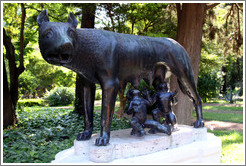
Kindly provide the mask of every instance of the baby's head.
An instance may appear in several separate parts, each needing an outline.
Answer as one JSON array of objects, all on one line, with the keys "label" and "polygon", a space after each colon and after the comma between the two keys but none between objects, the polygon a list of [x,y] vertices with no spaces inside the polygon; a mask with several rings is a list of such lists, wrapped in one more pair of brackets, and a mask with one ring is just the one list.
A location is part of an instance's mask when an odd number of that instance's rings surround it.
[{"label": "baby's head", "polygon": [[127,99],[130,100],[135,96],[140,96],[140,91],[138,90],[129,90],[129,91],[127,95]]},{"label": "baby's head", "polygon": [[159,84],[158,88],[160,89],[158,90],[163,90],[167,91],[168,89],[167,83],[165,82],[160,84]]},{"label": "baby's head", "polygon": [[132,96],[140,96],[140,91],[138,90],[132,90]]}]

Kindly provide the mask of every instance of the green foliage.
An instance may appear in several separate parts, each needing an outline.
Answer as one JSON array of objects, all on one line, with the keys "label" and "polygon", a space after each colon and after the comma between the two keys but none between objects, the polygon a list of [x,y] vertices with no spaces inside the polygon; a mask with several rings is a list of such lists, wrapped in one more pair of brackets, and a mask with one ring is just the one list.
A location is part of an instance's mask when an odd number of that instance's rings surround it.
[{"label": "green foliage", "polygon": [[[242,57],[238,57],[229,56],[226,60],[226,65],[225,70],[226,68],[226,73],[223,73],[227,76],[225,81],[227,82],[227,89],[230,90],[235,90],[237,87],[242,89],[243,87],[243,55]],[[242,92],[241,95],[239,96],[242,96]],[[240,91],[243,92],[243,90]],[[235,54],[234,56],[236,56]]]},{"label": "green foliage", "polygon": [[46,102],[47,101],[49,105],[50,106],[65,106],[70,104],[74,101],[75,97],[74,90],[73,88],[59,87],[57,87],[53,89],[49,92],[48,92],[44,98]]},{"label": "green foliage", "polygon": [[218,80],[217,75],[214,75],[206,73],[201,73],[198,78],[198,86],[197,86],[199,94],[201,97],[203,102],[204,102],[208,101],[206,100],[212,98],[217,97],[220,91],[221,84],[222,83]]},{"label": "green foliage", "polygon": [[101,89],[97,89],[96,92],[95,96],[95,100],[102,100],[102,90]]},{"label": "green foliage", "polygon": [[[23,110],[17,110],[19,122],[15,128],[7,129],[3,131],[3,163],[50,163],[54,158],[57,153],[72,146],[75,139],[78,133],[82,131],[83,127],[83,117],[79,117],[77,113],[73,112],[72,109],[61,109],[42,107],[30,107]],[[125,119],[118,120],[114,115],[112,123],[112,130],[122,129],[129,128],[130,126],[129,120]],[[100,114],[96,113],[94,115],[94,133],[99,132],[100,128]]]},{"label": "green foliage", "polygon": [[201,60],[199,70],[198,84],[197,86],[199,94],[204,102],[207,102],[207,100],[213,98],[218,97],[221,88],[222,82],[222,75],[221,68],[223,60],[222,53],[215,42],[208,42],[207,40],[203,39],[203,44],[201,52]]},{"label": "green foliage", "polygon": [[[54,65],[50,65],[44,61],[40,54],[38,44],[38,25],[36,20],[38,15],[43,9],[47,9],[50,17],[50,21],[61,21],[66,22],[68,15],[68,11],[74,11],[70,7],[64,4],[58,3],[23,3],[26,10],[26,16],[24,34],[24,61],[25,71],[19,77],[19,91],[20,97],[29,98],[33,98],[37,96],[42,97],[46,91],[51,89],[55,86],[59,86],[74,87],[75,77],[75,73],[61,67],[55,67]],[[15,47],[16,59],[17,64],[19,64],[20,44],[20,38],[21,16],[20,3],[3,3],[3,24],[8,36],[12,37],[12,42]],[[6,51],[4,48],[4,54]],[[8,73],[8,66],[7,71]]]},{"label": "green foliage", "polygon": [[[214,63],[206,63],[212,61],[203,61],[207,59],[202,57],[201,64],[201,70],[212,70],[217,71],[218,75],[217,78],[222,79],[221,86],[221,93],[225,94],[227,90],[234,90],[236,86],[242,89],[243,75],[243,68],[242,64],[243,60],[243,48],[242,44],[243,38],[243,8],[241,3],[222,3],[212,9],[207,11],[207,15],[205,23],[203,28],[204,32],[203,37],[203,48],[210,54],[215,54],[218,60],[214,59]],[[204,53],[204,50],[201,51]]]},{"label": "green foliage", "polygon": [[120,3],[105,4],[103,3],[98,5],[100,11],[105,11],[107,16],[109,19],[100,20],[100,23],[105,26],[99,28],[101,28],[122,33],[128,33],[140,35],[145,35],[159,37],[169,37],[176,38],[177,19],[176,14],[174,10],[174,6],[170,4],[162,3],[124,3],[118,4]]},{"label": "green foliage", "polygon": [[42,99],[25,99],[21,100],[18,100],[17,107],[26,107],[41,106],[45,106],[45,101]]},{"label": "green foliage", "polygon": [[47,91],[51,90],[54,86],[57,86],[62,87],[60,86],[69,87],[75,87],[75,79],[76,74],[72,71],[63,67],[59,67],[57,66],[51,65],[44,61],[42,57],[39,52],[33,52],[31,55],[26,58],[26,69],[24,73],[19,77],[20,91],[22,95],[22,97],[28,98],[36,96],[41,97],[43,97],[43,94]]},{"label": "green foliage", "polygon": [[199,73],[212,73],[212,74],[216,73],[218,76],[218,78],[222,76],[221,69],[221,68],[223,64],[223,53],[220,48],[220,47],[216,42],[212,41],[210,41],[203,39],[202,42],[201,59],[200,65],[201,65],[199,69]]},{"label": "green foliage", "polygon": [[[73,141],[75,137],[73,132],[69,126],[66,130],[62,127],[71,124],[74,124],[70,122],[79,122],[80,118],[74,114],[71,113],[71,110],[59,109],[61,110],[46,108],[35,107],[37,108],[31,107],[33,108],[25,108],[24,111],[18,112],[19,122],[16,128],[9,129],[4,131],[4,140],[3,138],[4,146],[4,151],[3,149],[4,157],[4,162],[9,163],[20,163],[24,162],[29,163],[47,163],[54,159],[55,154],[62,150],[67,148],[71,146]],[[74,120],[70,120],[71,117]],[[70,137],[74,137],[71,140]],[[82,125],[76,125],[81,126]]]},{"label": "green foliage", "polygon": [[35,76],[32,74],[30,70],[27,70],[23,72],[19,77],[19,94],[20,96],[25,98],[29,98],[31,95],[36,93],[36,89],[38,88],[40,80]]},{"label": "green foliage", "polygon": [[57,69],[54,74],[55,74],[54,80],[54,84],[52,85],[57,86],[62,87],[60,86],[67,87],[75,87],[76,73],[70,70],[63,67],[59,67],[61,68],[57,68]]}]

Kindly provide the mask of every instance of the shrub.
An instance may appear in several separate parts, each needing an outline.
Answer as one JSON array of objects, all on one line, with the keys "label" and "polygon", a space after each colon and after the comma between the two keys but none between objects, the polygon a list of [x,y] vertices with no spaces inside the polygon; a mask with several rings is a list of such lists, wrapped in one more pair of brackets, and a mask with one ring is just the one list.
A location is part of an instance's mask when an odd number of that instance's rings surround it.
[{"label": "shrub", "polygon": [[74,88],[58,87],[57,87],[53,89],[45,95],[44,99],[48,102],[49,106],[65,106],[71,104],[74,100],[75,99]]},{"label": "shrub", "polygon": [[32,71],[26,70],[19,76],[19,92],[20,96],[27,98],[28,98],[35,94],[36,92],[37,94],[37,89],[39,85],[40,80],[33,75],[34,74],[30,72]]},{"label": "shrub", "polygon": [[199,94],[201,97],[203,102],[206,102],[207,100],[218,96],[220,88],[221,83],[220,82],[216,75],[214,74],[205,73],[201,73],[199,76],[198,81],[198,90]]},{"label": "shrub", "polygon": [[95,95],[95,100],[102,100],[102,90],[101,89],[97,89]]},{"label": "shrub", "polygon": [[41,106],[45,106],[45,101],[42,99],[24,99],[22,100],[18,100],[17,106],[18,108],[22,106],[22,107],[26,107]]}]

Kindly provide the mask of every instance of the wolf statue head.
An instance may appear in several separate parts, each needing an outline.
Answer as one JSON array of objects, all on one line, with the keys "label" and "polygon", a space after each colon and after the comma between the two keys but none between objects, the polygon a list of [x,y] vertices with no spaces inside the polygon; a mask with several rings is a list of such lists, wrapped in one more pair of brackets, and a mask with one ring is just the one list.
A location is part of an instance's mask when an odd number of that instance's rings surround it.
[{"label": "wolf statue head", "polygon": [[78,24],[78,22],[75,16],[71,13],[70,12],[66,23],[60,22],[50,22],[49,19],[47,10],[45,10],[41,12],[37,18],[37,20],[39,27],[39,45],[41,53],[44,59],[49,63],[57,65],[62,65],[71,62],[73,55],[74,50],[76,46],[76,38],[77,40],[76,28]]}]

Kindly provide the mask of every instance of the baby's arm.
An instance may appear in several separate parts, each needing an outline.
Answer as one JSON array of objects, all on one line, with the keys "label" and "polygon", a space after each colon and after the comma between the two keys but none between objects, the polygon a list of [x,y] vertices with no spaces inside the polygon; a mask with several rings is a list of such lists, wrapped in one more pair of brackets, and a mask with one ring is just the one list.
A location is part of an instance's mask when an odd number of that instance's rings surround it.
[{"label": "baby's arm", "polygon": [[154,103],[156,99],[155,98],[151,98],[149,94],[148,90],[145,90],[142,92],[143,96],[147,99],[144,99],[148,106],[152,106]]},{"label": "baby's arm", "polygon": [[133,104],[132,100],[129,104],[127,111],[128,116],[129,115],[133,113],[133,106],[132,102]]},{"label": "baby's arm", "polygon": [[176,89],[173,93],[172,91],[171,99],[171,103],[172,101],[173,105],[176,105],[178,101],[177,97],[176,99],[177,92]]}]

